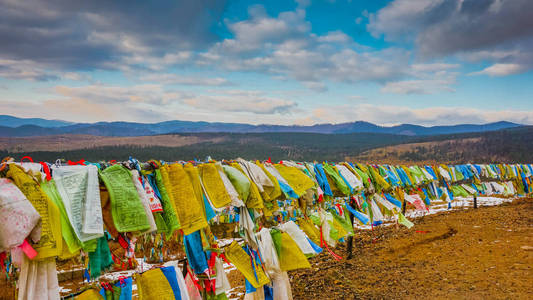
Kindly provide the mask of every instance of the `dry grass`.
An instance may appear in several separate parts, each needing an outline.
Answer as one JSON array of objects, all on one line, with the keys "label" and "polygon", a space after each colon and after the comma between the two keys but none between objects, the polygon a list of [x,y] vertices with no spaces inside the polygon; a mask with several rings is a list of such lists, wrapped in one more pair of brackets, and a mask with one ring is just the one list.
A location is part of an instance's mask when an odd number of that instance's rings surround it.
[{"label": "dry grass", "polygon": [[87,135],[68,135],[60,135],[32,137],[0,138],[0,149],[7,150],[14,153],[41,151],[61,151],[92,148],[106,146],[137,145],[135,146],[154,146],[177,147],[189,145],[207,141],[218,142],[224,138],[203,138],[195,136],[169,135],[140,136],[138,137],[111,137]]},{"label": "dry grass", "polygon": [[347,157],[346,161],[355,161],[363,163],[398,164],[408,163],[413,164],[426,164],[449,163],[455,163],[452,161],[437,161],[433,159],[418,160],[416,161],[407,160],[401,157],[403,154],[414,151],[419,148],[425,148],[429,153],[435,149],[444,147],[449,148],[450,152],[454,151],[455,152],[468,150],[469,145],[477,143],[481,141],[481,138],[477,138],[472,138],[458,139],[439,141],[415,143],[403,144],[378,148],[366,151],[355,157]]}]

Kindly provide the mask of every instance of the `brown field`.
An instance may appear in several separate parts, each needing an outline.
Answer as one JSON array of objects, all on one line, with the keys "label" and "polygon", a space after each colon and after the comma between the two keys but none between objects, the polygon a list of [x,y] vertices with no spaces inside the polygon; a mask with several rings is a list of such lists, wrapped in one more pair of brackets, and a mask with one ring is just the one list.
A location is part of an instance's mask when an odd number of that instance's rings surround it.
[{"label": "brown field", "polygon": [[457,153],[461,151],[468,150],[469,145],[475,144],[481,141],[481,138],[477,137],[478,138],[472,138],[458,139],[439,141],[415,143],[401,144],[373,149],[366,151],[355,157],[347,157],[346,161],[355,161],[365,163],[395,164],[413,163],[420,164],[454,163],[456,161],[445,161],[439,160],[438,162],[434,159],[429,159],[413,161],[400,156],[409,152],[415,151],[420,148],[426,149],[429,153],[433,153],[434,149],[441,148],[449,149],[450,153]]},{"label": "brown field", "polygon": [[111,137],[87,135],[55,135],[53,136],[29,137],[20,137],[0,138],[0,149],[7,150],[14,153],[41,151],[61,151],[92,148],[106,146],[134,145],[141,146],[146,146],[151,145],[155,146],[176,147],[189,145],[209,141],[218,142],[224,138],[203,138],[195,136],[169,135],[142,136],[134,137]]}]

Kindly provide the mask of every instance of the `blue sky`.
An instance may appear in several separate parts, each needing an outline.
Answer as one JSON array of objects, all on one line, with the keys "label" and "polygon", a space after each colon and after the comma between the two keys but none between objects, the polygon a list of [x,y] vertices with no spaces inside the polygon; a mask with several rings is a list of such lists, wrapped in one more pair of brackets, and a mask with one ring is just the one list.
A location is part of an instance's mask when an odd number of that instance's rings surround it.
[{"label": "blue sky", "polygon": [[533,2],[528,0],[474,0],[312,1],[138,1],[31,1],[0,0],[0,105],[2,113],[23,117],[39,117],[80,122],[117,121],[154,122],[177,119],[183,120],[281,124],[339,123],[360,120],[386,125],[404,123],[435,125],[463,123],[484,123],[504,120],[533,125],[533,20],[530,16]]}]

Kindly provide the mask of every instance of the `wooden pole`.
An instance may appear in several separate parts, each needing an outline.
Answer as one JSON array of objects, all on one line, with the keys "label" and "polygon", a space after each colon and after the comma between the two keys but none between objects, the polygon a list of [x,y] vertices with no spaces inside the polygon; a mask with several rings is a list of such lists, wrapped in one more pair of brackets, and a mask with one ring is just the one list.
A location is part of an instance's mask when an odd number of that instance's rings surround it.
[{"label": "wooden pole", "polygon": [[[354,239],[353,235],[351,236],[349,236],[347,240],[347,250],[348,256],[347,254],[347,259],[351,259],[352,258],[353,246],[353,239]],[[354,215],[348,210],[349,215],[350,219],[350,222],[353,230],[354,227]],[[354,207],[354,202],[352,198],[350,196],[350,201],[347,203],[352,207]],[[355,235],[355,230],[354,233]]]}]

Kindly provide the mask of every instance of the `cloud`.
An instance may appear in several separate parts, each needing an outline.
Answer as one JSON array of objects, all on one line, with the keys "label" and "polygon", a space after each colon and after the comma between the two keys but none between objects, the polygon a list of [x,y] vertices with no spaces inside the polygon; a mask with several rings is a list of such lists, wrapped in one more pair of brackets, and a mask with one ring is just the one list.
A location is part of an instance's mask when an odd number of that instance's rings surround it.
[{"label": "cloud", "polygon": [[438,63],[428,63],[424,64],[415,64],[411,65],[412,70],[416,72],[438,72],[443,71],[460,68],[459,64]]},{"label": "cloud", "polygon": [[353,40],[351,38],[343,32],[338,30],[336,31],[328,32],[327,34],[323,36],[319,36],[317,39],[318,42],[325,43],[347,43]]},{"label": "cloud", "polygon": [[209,110],[215,110],[230,112],[249,112],[257,114],[289,114],[295,109],[297,105],[295,102],[279,98],[265,96],[262,92],[252,91],[233,90],[231,91],[219,91],[214,95],[197,95],[190,97],[185,97],[182,101],[183,103],[192,107],[201,109],[209,108]]},{"label": "cloud", "polygon": [[55,80],[59,78],[57,75],[44,69],[43,67],[30,60],[19,60],[1,59],[0,57],[0,77],[11,79],[22,80],[44,81]]},{"label": "cloud", "polygon": [[[154,93],[165,94],[177,100],[164,105],[134,101],[125,96],[123,101],[94,101],[96,95],[80,97],[80,93],[62,93],[66,96],[57,96],[43,102],[1,100],[5,107],[4,113],[27,117],[42,117],[80,122],[111,121],[120,120],[142,122],[156,122],[168,120],[214,121],[265,124],[310,125],[320,123],[341,123],[362,120],[381,125],[394,125],[408,123],[428,126],[462,124],[466,123],[481,124],[505,120],[523,124],[533,125],[533,111],[505,109],[501,110],[489,110],[459,106],[419,108],[397,105],[382,105],[366,103],[351,103],[344,105],[332,105],[309,108],[299,108],[297,104],[283,98],[268,96],[259,91],[231,90],[213,90],[201,95],[187,93],[167,92],[154,89]],[[184,109],[185,105],[191,109]]]},{"label": "cloud", "polygon": [[[442,19],[442,15],[448,14],[456,4],[445,5],[447,1],[443,0],[394,0],[385,7],[381,9],[375,14],[369,14],[369,24],[367,25],[368,31],[376,37],[384,35],[387,40],[399,40],[403,39],[407,36],[413,38],[412,33],[416,34],[421,26],[433,22],[432,19],[436,19],[435,22]],[[447,2],[456,2],[454,0]]]},{"label": "cloud", "polygon": [[311,32],[311,25],[306,19],[305,10],[298,8],[294,11],[281,12],[277,17],[272,17],[266,14],[262,6],[253,6],[249,11],[249,19],[233,23],[226,22],[228,28],[233,36],[215,44],[208,50],[199,54],[195,61],[198,65],[211,67],[216,66],[227,71],[240,71],[264,73],[277,77],[281,76],[299,81],[306,86],[314,90],[322,91],[326,89],[324,81],[328,80],[339,82],[352,83],[362,81],[384,82],[401,78],[406,75],[404,71],[408,65],[409,53],[405,50],[393,48],[373,51],[356,43],[342,31],[332,31],[320,36]]},{"label": "cloud", "polygon": [[[398,48],[388,48],[381,50],[373,50],[355,43],[351,37],[339,30],[320,35],[312,34],[310,25],[306,18],[305,10],[301,9],[281,13],[277,16],[268,16],[262,6],[256,5],[249,9],[249,19],[233,23],[225,22],[234,36],[215,44],[208,50],[199,54],[196,60],[197,65],[221,68],[230,71],[256,72],[270,75],[274,78],[288,78],[299,81],[306,87],[314,91],[323,92],[328,90],[326,81],[345,83],[352,83],[368,81],[378,83],[384,86],[383,91],[389,93],[433,93],[454,90],[450,87],[455,81],[455,74],[450,70],[458,68],[459,64],[450,64],[441,62],[410,65],[411,52]],[[427,87],[422,86],[429,83]]]},{"label": "cloud", "polygon": [[[210,34],[209,27],[220,20],[224,4],[210,0],[188,2],[177,9],[174,3],[164,2],[160,5],[135,2],[125,8],[122,2],[109,3],[98,6],[94,3],[78,4],[56,0],[45,7],[39,3],[33,5],[28,0],[20,2],[7,2],[0,4],[5,10],[4,15],[15,24],[14,29],[20,33],[15,37],[9,29],[1,30],[5,21],[0,20],[0,39],[5,34],[7,41],[13,40],[14,44],[0,48],[0,57],[7,56],[10,62],[24,61],[22,57],[31,57],[24,66],[9,65],[4,72],[0,62],[0,76],[38,80],[66,79],[97,83],[82,72],[89,69],[118,70],[137,81],[171,85],[226,86],[234,84],[223,78],[186,77],[169,71],[188,68],[235,72],[252,72],[297,81],[312,91],[323,92],[328,90],[327,82],[354,83],[366,81],[376,82],[384,86],[384,91],[401,92],[397,85],[405,86],[414,80],[432,80],[436,84],[438,79],[430,78],[432,72],[440,72],[439,66],[427,66],[424,70],[409,66],[412,54],[406,50],[394,47],[376,50],[358,44],[343,31],[337,30],[318,35],[312,32],[302,3],[293,11],[284,11],[275,16],[269,16],[262,5],[249,6],[247,19],[238,21],[222,21],[232,36],[219,41]],[[30,7],[36,8],[27,16],[22,13]],[[427,92],[412,87],[408,93]],[[141,29],[135,21],[143,20]],[[413,73],[425,73],[423,78]],[[17,44],[20,49],[10,49]],[[36,40],[29,41],[29,36]],[[21,70],[12,71],[16,67]]]},{"label": "cloud", "polygon": [[517,110],[486,110],[474,108],[462,107],[439,107],[423,108],[417,109],[404,106],[382,105],[377,105],[364,103],[356,105],[331,106],[315,108],[310,113],[308,117],[300,120],[300,123],[308,124],[323,123],[333,123],[352,122],[357,120],[361,120],[383,125],[394,125],[407,123],[424,125],[428,126],[462,124],[468,119],[467,123],[480,124],[505,120],[523,124],[533,124],[533,111]]},{"label": "cloud", "polygon": [[[122,104],[119,102],[111,102],[107,104],[95,102],[85,98],[73,98],[67,99],[53,99],[45,100],[39,108],[47,107],[54,108],[58,114],[72,116],[78,116],[82,115],[93,116],[99,115],[102,120],[108,119],[112,119],[116,117],[116,109]],[[122,107],[122,109],[130,110],[132,107]]]},{"label": "cloud", "polygon": [[92,76],[88,74],[84,73],[74,72],[65,72],[67,73],[63,73],[61,77],[64,79],[76,81],[85,81],[94,82],[94,80]]},{"label": "cloud", "polygon": [[76,81],[84,81],[93,82],[94,80],[90,74],[78,72],[65,72],[54,70],[49,70],[46,65],[30,60],[19,60],[1,59],[0,57],[0,78],[4,78],[16,80],[46,81],[52,81],[62,79]]},{"label": "cloud", "polygon": [[187,85],[212,86],[229,86],[235,84],[223,78],[218,77],[214,78],[209,78],[189,76],[184,76],[175,74],[163,73],[154,73],[152,74],[144,75],[139,77],[139,81],[154,82],[160,84],[166,84],[170,85],[174,84]]},{"label": "cloud", "polygon": [[456,82],[456,78],[459,73],[454,70],[461,66],[457,64],[437,63],[429,63],[427,64],[412,64],[406,72],[414,79],[412,79],[386,82],[380,90],[385,93],[402,94],[432,94],[446,92],[453,92],[456,90],[451,86]]},{"label": "cloud", "polygon": [[71,70],[78,69],[113,68],[117,66],[116,62],[132,63],[132,59],[142,65],[146,64],[145,60],[138,58],[155,59],[177,55],[182,51],[202,49],[218,39],[212,32],[212,27],[219,22],[226,5],[225,1],[211,0],[187,1],[106,1],[102,0],[84,1],[53,0],[49,1],[27,0],[15,1],[5,0],[0,2],[0,39],[2,43],[0,50],[0,58],[22,61],[31,60],[46,65],[50,68]]},{"label": "cloud", "polygon": [[478,75],[501,76],[505,76],[514,74],[518,74],[527,71],[527,69],[525,66],[518,64],[511,64],[499,63],[493,65],[486,68],[481,71],[470,73],[472,75]]},{"label": "cloud", "polygon": [[159,111],[154,109],[134,106],[130,105],[123,105],[119,102],[104,103],[96,103],[87,99],[75,98],[57,98],[45,100],[41,102],[0,100],[6,105],[5,113],[16,116],[56,119],[78,122],[113,121],[117,120],[141,122],[156,122],[171,119],[177,115],[173,116],[164,111]]},{"label": "cloud", "polygon": [[146,104],[159,105],[167,105],[178,100],[182,97],[182,93],[172,92],[165,91],[162,85],[152,84],[144,84],[146,85],[128,86],[114,86],[94,85],[74,87],[66,86],[57,86],[52,90],[58,95],[72,99],[83,99],[92,103],[107,104],[112,103],[126,105]]},{"label": "cloud", "polygon": [[456,91],[448,86],[454,82],[447,80],[439,80],[431,79],[429,80],[408,80],[393,82],[389,82],[380,90],[385,93],[404,94],[433,94],[439,92],[451,92]]},{"label": "cloud", "polygon": [[358,101],[367,100],[367,98],[363,96],[357,95],[351,95],[347,97],[349,100]]},{"label": "cloud", "polygon": [[325,92],[328,90],[327,86],[323,82],[309,81],[305,81],[304,80],[303,85],[311,90],[318,92]]},{"label": "cloud", "polygon": [[88,85],[75,87],[65,86],[56,86],[50,90],[42,92],[44,100],[35,101],[27,100],[16,101],[8,99],[6,94],[0,95],[0,102],[5,107],[2,113],[19,116],[60,119],[78,122],[113,121],[157,122],[169,120],[189,120],[193,121],[206,120],[227,122],[262,123],[290,123],[293,115],[302,111],[294,101],[288,100],[283,97],[268,95],[261,91],[247,90],[207,90],[202,93],[195,93],[187,91],[169,90],[159,84],[144,84],[131,86]]},{"label": "cloud", "polygon": [[[239,90],[209,90],[202,94],[175,90],[168,90],[159,84],[145,84],[125,87],[117,86],[93,85],[76,87],[62,86],[57,86],[51,91],[60,97],[48,103],[59,107],[62,100],[64,105],[65,101],[77,103],[77,107],[96,107],[103,110],[108,110],[107,105],[157,111],[170,115],[174,112],[188,112],[183,108],[184,104],[197,112],[209,112],[213,113],[228,112],[244,112],[252,114],[290,114],[298,107],[295,102],[278,97],[271,97],[259,91]],[[90,110],[96,112],[96,108]]]},{"label": "cloud", "polygon": [[311,0],[295,0],[295,1],[299,6],[303,8],[309,6],[311,4]]},{"label": "cloud", "polygon": [[310,30],[311,26],[309,22],[305,21],[305,10],[299,9],[280,13],[276,19],[268,16],[263,6],[259,5],[254,5],[249,8],[249,19],[233,23],[225,22],[229,30],[233,35],[233,38],[228,38],[216,44],[210,52],[218,54],[231,55],[244,55],[248,53],[255,54],[253,52],[261,50],[266,50],[273,45],[278,44],[288,39],[295,38],[303,38]]},{"label": "cloud", "polygon": [[[533,20],[530,13],[533,9],[533,1],[527,0],[395,0],[376,13],[371,15],[367,28],[376,37],[384,35],[387,40],[394,41],[414,41],[421,56],[426,58],[456,55],[478,59],[483,55],[493,63],[519,64],[521,69],[533,69],[533,54],[531,50],[533,43]],[[507,53],[504,57],[496,54]]]}]

